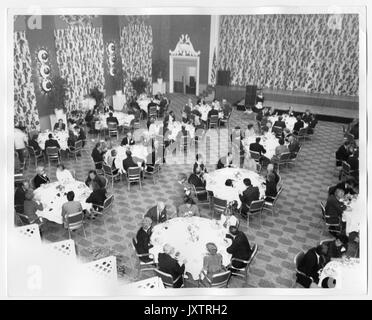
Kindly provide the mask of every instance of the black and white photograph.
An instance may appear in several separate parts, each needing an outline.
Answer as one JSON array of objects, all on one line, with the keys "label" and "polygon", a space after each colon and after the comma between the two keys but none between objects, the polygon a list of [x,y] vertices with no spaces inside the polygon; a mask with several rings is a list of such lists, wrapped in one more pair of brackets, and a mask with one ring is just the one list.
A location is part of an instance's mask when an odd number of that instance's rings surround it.
[{"label": "black and white photograph", "polygon": [[121,7],[44,8],[40,6],[7,8],[7,104],[7,149],[6,190],[7,194],[6,275],[8,296],[40,297],[57,296],[212,296],[217,295],[246,296],[278,294],[306,296],[362,296],[367,294],[368,240],[367,193],[367,18],[365,6],[350,2],[345,6],[285,7],[249,6],[182,7],[126,8],[124,1]]}]

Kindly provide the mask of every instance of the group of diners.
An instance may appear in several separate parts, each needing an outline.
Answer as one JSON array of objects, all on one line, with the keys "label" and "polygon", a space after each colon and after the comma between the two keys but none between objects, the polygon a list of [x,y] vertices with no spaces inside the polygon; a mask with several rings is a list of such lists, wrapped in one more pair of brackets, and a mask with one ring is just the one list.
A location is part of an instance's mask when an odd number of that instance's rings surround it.
[{"label": "group of diners", "polygon": [[[36,212],[44,209],[42,203],[34,198],[34,190],[52,183],[51,179],[45,173],[44,167],[40,166],[36,168],[36,174],[30,181],[25,180],[17,185],[14,197],[14,204],[16,213],[27,217],[29,223],[37,223],[40,225],[48,221],[46,217],[41,218]],[[102,211],[103,205],[108,196],[106,188],[107,180],[102,176],[98,175],[95,170],[90,170],[84,184],[90,189],[90,193],[84,202],[92,204],[92,210],[84,212],[86,218],[91,219],[95,219],[98,212]],[[71,190],[66,192],[66,202],[62,205],[61,212],[62,219],[66,228],[66,217],[70,214],[74,214],[83,211],[81,203],[75,200],[75,192]],[[76,181],[73,173],[62,164],[58,164],[56,171],[56,180],[60,186],[67,186]]]},{"label": "group of diners", "polygon": [[355,258],[359,258],[359,232],[351,232],[348,236],[341,234],[336,235],[334,238],[327,241],[323,241],[316,246],[308,250],[301,259],[296,267],[298,271],[296,275],[296,282],[306,288],[333,288],[336,284],[336,279],[331,279],[332,281],[326,277],[319,283],[321,274],[323,269],[330,261],[342,259]]}]

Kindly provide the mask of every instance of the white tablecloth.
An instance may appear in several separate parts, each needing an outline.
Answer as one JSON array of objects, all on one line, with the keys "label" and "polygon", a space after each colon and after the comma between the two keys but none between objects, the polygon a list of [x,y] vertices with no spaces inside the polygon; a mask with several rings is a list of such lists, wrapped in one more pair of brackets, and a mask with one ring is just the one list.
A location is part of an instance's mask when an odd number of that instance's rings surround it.
[{"label": "white tablecloth", "polygon": [[361,275],[362,269],[359,259],[352,258],[350,259],[339,259],[330,261],[324,268],[321,273],[319,279],[319,286],[321,287],[322,280],[327,277],[331,277],[336,279],[335,289],[352,290],[361,290],[364,286],[362,281],[364,277]]},{"label": "white tablecloth", "polygon": [[[294,131],[293,130],[294,125],[297,121],[296,117],[292,116],[288,116],[287,114],[283,115],[282,116],[284,122],[285,120],[286,125],[286,129],[287,127],[290,131]],[[273,116],[269,117],[269,119],[272,123],[274,126],[274,124],[278,119],[279,116]],[[305,123],[304,122],[304,126],[305,128],[309,125]]]},{"label": "white tablecloth", "polygon": [[[115,162],[116,167],[118,168],[121,173],[124,173],[123,162],[124,159],[126,159],[126,152],[128,148],[130,149],[132,153],[132,157],[138,158],[145,162],[149,153],[151,153],[151,146],[146,146],[139,144],[135,144],[137,145],[127,146],[119,146],[114,148],[117,152],[117,154]],[[107,159],[109,155],[108,151],[105,155],[105,159],[104,159],[107,163]]]},{"label": "white tablecloth", "polygon": [[150,125],[146,136],[147,138],[152,137],[156,135],[162,135],[163,133],[163,122],[161,121],[156,121]]},{"label": "white tablecloth", "polygon": [[[266,150],[266,154],[265,152],[264,156],[270,159],[275,155],[275,148],[280,145],[279,144],[278,139],[272,134],[270,134],[266,137],[261,136],[261,140],[260,143]],[[249,153],[249,148],[251,143],[255,143],[256,141],[256,136],[251,136],[244,139],[243,140],[243,145],[247,153],[248,151]]]},{"label": "white tablecloth", "polygon": [[148,106],[151,101],[149,98],[141,98],[143,99],[138,99],[137,102],[140,108],[147,113],[148,111]]},{"label": "white tablecloth", "polygon": [[195,127],[189,124],[185,124],[177,121],[176,122],[172,122],[172,124],[169,124],[168,127],[169,131],[171,132],[169,136],[169,139],[174,140],[176,140],[176,138],[178,134],[182,129],[182,125],[184,125],[187,132],[188,131],[190,133],[190,137],[193,139],[195,136]]},{"label": "white tablecloth", "polygon": [[342,219],[342,221],[346,222],[346,233],[347,235],[352,232],[354,231],[359,232],[362,219],[365,212],[362,207],[362,205],[361,201],[357,198],[352,200],[351,201],[349,205],[347,205],[347,209],[343,212]]},{"label": "white tablecloth", "polygon": [[53,138],[58,141],[59,144],[62,150],[66,150],[68,147],[67,143],[68,139],[69,136],[68,131],[53,131],[46,130],[46,131],[39,133],[37,141],[40,147],[44,150],[45,145],[45,141],[49,139],[48,136],[51,132],[53,134]]},{"label": "white tablecloth", "polygon": [[180,254],[179,261],[182,263],[186,258],[185,271],[190,273],[194,279],[198,279],[200,273],[203,267],[203,259],[207,252],[206,245],[209,241],[216,244],[218,251],[223,257],[223,263],[226,267],[230,263],[231,255],[226,252],[226,248],[230,246],[231,241],[225,238],[227,231],[218,221],[197,217],[189,217],[187,218],[176,218],[169,220],[164,223],[155,226],[151,237],[151,243],[155,246],[149,250],[154,256],[157,263],[158,254],[163,251],[163,246],[167,243],[174,247]]},{"label": "white tablecloth", "polygon": [[[117,118],[119,123],[119,126],[129,126],[131,122],[135,117],[131,114],[127,114],[122,112],[113,112],[113,116]],[[108,128],[106,119],[109,117],[109,114],[107,113],[105,114],[100,114],[100,128]]]},{"label": "white tablecloth", "polygon": [[43,211],[37,211],[36,214],[49,220],[62,225],[63,222],[61,214],[62,212],[62,205],[68,201],[66,196],[69,191],[74,191],[75,195],[75,201],[79,201],[82,205],[83,209],[88,210],[91,208],[91,204],[85,202],[89,196],[92,191],[86,186],[84,182],[74,181],[74,182],[66,184],[62,186],[59,182],[55,182],[47,184],[42,185],[34,191],[35,199],[41,202],[43,206]]},{"label": "white tablecloth", "polygon": [[[196,107],[196,108],[201,114],[201,118],[203,121],[207,121],[208,117],[208,114],[211,109],[212,109],[211,106],[207,105],[203,106]],[[223,112],[219,112],[219,118],[223,118]]]},{"label": "white tablecloth", "polygon": [[[264,184],[263,184],[266,180],[255,172],[243,169],[237,168],[223,168],[204,175],[206,182],[206,189],[213,192],[214,196],[230,202],[233,201],[237,201],[240,208],[241,202],[239,196],[247,187],[244,185],[243,181],[245,178],[249,178],[253,186],[257,186],[259,189],[261,198],[265,196],[265,192],[266,188]],[[224,182],[228,179],[232,179],[235,187],[226,187]]]}]

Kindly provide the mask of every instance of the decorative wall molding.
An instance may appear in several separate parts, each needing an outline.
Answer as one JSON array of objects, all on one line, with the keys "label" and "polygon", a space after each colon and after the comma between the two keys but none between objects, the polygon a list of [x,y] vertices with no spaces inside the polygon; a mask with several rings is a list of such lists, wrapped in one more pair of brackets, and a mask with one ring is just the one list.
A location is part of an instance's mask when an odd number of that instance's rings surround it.
[{"label": "decorative wall molding", "polygon": [[169,50],[170,55],[173,56],[186,56],[199,57],[200,55],[200,51],[195,51],[195,50],[188,35],[184,35],[182,34],[174,50]]},{"label": "decorative wall molding", "polygon": [[62,20],[71,26],[75,26],[80,25],[85,26],[89,24],[92,24],[92,20],[98,16],[96,15],[62,15],[60,16]]}]

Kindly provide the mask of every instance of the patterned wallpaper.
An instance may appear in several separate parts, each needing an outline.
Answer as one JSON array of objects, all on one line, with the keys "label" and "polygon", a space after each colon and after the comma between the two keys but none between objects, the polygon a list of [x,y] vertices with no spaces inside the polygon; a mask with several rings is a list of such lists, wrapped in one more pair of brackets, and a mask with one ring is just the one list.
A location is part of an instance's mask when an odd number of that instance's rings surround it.
[{"label": "patterned wallpaper", "polygon": [[14,113],[15,111],[14,119],[15,125],[22,123],[26,127],[28,131],[33,130],[38,130],[40,127],[38,110],[36,106],[36,101],[34,84],[32,80],[31,57],[28,43],[25,32],[21,31],[22,32],[14,32]]},{"label": "patterned wallpaper", "polygon": [[123,78],[125,93],[128,97],[133,94],[132,86],[130,81],[138,77],[143,77],[145,81],[147,81],[149,85],[149,90],[152,82],[152,58],[153,42],[152,29],[150,25],[146,24],[145,20],[137,19],[133,19],[121,29],[120,46],[120,50],[123,66]]},{"label": "patterned wallpaper", "polygon": [[69,87],[67,95],[66,108],[69,110],[77,109],[83,96],[87,94],[96,86],[102,91],[104,88],[104,73],[103,62],[104,48],[103,43],[102,28],[95,28],[90,25],[84,26],[73,26],[66,29],[54,30],[57,56],[57,61],[59,68],[61,77],[66,79]]},{"label": "patterned wallpaper", "polygon": [[288,90],[299,90],[307,92],[337,95],[358,95],[359,78],[359,23],[357,15],[341,15],[340,28],[333,24],[333,15],[317,15],[259,15],[237,16],[221,16],[220,23],[218,69],[231,70],[231,84],[244,86],[248,84],[256,84],[260,87]]}]

